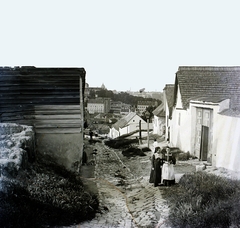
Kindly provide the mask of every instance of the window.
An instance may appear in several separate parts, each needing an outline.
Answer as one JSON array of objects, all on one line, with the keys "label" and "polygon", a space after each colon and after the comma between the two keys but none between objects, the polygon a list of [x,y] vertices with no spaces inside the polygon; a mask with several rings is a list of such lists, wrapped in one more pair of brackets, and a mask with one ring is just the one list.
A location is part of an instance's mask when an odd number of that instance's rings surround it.
[{"label": "window", "polygon": [[178,124],[180,126],[181,117],[181,113],[179,113]]}]

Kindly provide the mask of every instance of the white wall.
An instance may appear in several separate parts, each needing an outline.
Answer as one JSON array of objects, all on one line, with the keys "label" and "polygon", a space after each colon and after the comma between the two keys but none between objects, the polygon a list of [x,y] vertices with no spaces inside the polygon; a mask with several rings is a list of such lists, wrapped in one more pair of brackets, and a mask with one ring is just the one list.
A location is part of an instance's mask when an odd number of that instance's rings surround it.
[{"label": "white wall", "polygon": [[153,122],[153,134],[159,134],[159,118],[158,117],[154,115]]},{"label": "white wall", "polygon": [[113,139],[119,137],[119,130],[118,132],[115,128],[111,128],[109,132],[108,137]]},{"label": "white wall", "polygon": [[215,135],[213,143],[214,146],[213,149],[214,154],[216,154],[216,167],[221,167],[232,170],[236,171],[240,171],[240,167],[239,163],[240,159],[240,118],[224,116],[222,115],[217,115],[217,122],[219,123],[214,125],[214,131]]},{"label": "white wall", "polygon": [[[119,130],[120,131],[120,135],[128,134],[135,131],[139,130],[139,123],[131,123],[131,124]],[[141,125],[141,130],[147,130],[147,124],[146,122],[142,122]],[[152,129],[152,123],[149,123],[149,129]]]},{"label": "white wall", "polygon": [[[137,130],[139,130],[139,120],[141,120],[141,130],[147,130],[147,122],[146,122],[139,117],[140,116],[136,116],[130,121],[129,122],[127,126],[123,128],[119,128],[119,131],[114,128],[111,128],[109,133],[108,136],[113,139],[123,135],[128,134]],[[149,123],[149,130],[152,130],[153,128],[153,127],[152,123]]]},{"label": "white wall", "polygon": [[170,113],[169,112],[169,108],[166,102],[165,113],[166,113],[165,118],[165,124],[166,128],[165,139],[166,141],[169,137],[168,132],[168,127],[172,126],[171,125],[172,120],[170,119],[169,118]]},{"label": "white wall", "polygon": [[153,126],[153,134],[163,135],[164,132],[163,132],[165,124],[165,117],[158,117],[154,115],[153,124],[152,122]]},{"label": "white wall", "polygon": [[170,125],[171,130],[170,135],[170,142],[171,146],[177,147],[183,151],[187,152],[188,150],[190,153],[191,147],[191,113],[189,109],[185,110],[182,108],[181,95],[179,91],[180,91],[178,86],[177,102],[176,105],[173,110],[172,116],[171,127]]},{"label": "white wall", "polygon": [[[179,109],[174,109],[172,121],[171,126],[172,131],[171,134],[171,142],[172,146],[175,146],[186,152],[188,151],[193,155],[195,135],[196,117],[196,107],[209,108],[213,110],[213,129],[212,146],[210,149],[209,153],[212,157],[212,165],[218,167],[222,167],[231,170],[240,172],[240,167],[239,163],[240,159],[240,118],[227,116],[218,114],[220,106],[215,104],[211,104],[205,105],[198,104],[196,105],[190,105],[191,112],[188,108],[187,111]],[[180,125],[178,124],[179,118],[179,113],[181,113]]]},{"label": "white wall", "polygon": [[137,130],[139,130],[139,123],[132,123],[132,124],[125,127],[121,129],[120,130],[120,135],[128,134]]},{"label": "white wall", "polygon": [[189,109],[186,110],[188,111],[181,109],[182,110],[178,110],[174,108],[172,118],[171,125],[170,140],[171,146],[177,147],[183,151],[187,152],[188,150],[190,153],[191,147],[191,115]]}]

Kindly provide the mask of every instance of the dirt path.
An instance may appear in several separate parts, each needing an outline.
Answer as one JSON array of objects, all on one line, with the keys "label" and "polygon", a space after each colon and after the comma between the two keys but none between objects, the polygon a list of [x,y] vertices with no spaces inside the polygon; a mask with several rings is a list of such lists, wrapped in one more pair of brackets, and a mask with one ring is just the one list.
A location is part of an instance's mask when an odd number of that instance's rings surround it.
[{"label": "dirt path", "polygon": [[88,178],[88,181],[96,184],[100,202],[99,212],[93,220],[82,223],[79,227],[137,227],[167,227],[165,223],[168,215],[168,206],[166,201],[162,197],[160,187],[154,187],[150,184],[148,182],[151,164],[150,160],[151,152],[145,152],[146,156],[127,158],[123,156],[120,150],[115,150],[107,147],[102,143],[97,143],[91,147],[97,150],[95,170],[95,177]]},{"label": "dirt path", "polygon": [[[129,158],[122,156],[122,151],[109,148],[102,143],[97,143],[92,146],[91,150],[96,149],[97,153],[95,159],[96,163],[94,167],[94,177],[87,178],[87,181],[92,183],[91,187],[95,189],[99,196],[100,203],[99,212],[93,220],[85,222],[75,227],[91,228],[108,227],[128,228],[143,227],[157,227],[166,228],[168,227],[167,222],[169,210],[169,206],[163,196],[163,189],[171,191],[171,187],[154,187],[149,182],[148,183],[151,165],[150,157],[153,152],[145,152],[146,156],[138,156]],[[196,171],[196,166],[200,162],[196,160],[187,160],[189,161],[178,162],[174,167],[176,181],[178,182],[181,176],[187,173]],[[205,171],[211,170],[213,170],[209,168]]]}]

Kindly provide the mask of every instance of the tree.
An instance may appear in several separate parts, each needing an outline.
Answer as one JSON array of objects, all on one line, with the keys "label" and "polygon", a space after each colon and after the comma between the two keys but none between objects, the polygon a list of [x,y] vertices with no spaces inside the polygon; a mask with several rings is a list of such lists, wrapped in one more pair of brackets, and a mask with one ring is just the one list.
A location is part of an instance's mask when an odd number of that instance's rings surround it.
[{"label": "tree", "polygon": [[141,118],[145,120],[146,121],[147,121],[146,114],[146,112],[149,112],[150,114],[149,120],[151,120],[154,116],[153,111],[157,108],[154,106],[148,106],[144,112],[142,114]]},{"label": "tree", "polygon": [[129,104],[136,107],[138,103],[138,101],[146,100],[147,101],[155,101],[159,103],[159,105],[161,101],[153,98],[144,98],[136,96],[130,95],[129,93],[125,92],[121,92],[117,94],[113,93],[113,91],[105,89],[101,89],[97,91],[90,91],[90,98],[95,98],[96,96],[94,95],[97,95],[99,97],[105,97],[109,98],[114,101],[120,101],[124,103]]}]

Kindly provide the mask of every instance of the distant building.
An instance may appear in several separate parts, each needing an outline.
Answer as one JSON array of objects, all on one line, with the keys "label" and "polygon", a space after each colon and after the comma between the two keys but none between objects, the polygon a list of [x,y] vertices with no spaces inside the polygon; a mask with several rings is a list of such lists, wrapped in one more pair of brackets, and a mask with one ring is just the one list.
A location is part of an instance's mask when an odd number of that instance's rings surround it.
[{"label": "distant building", "polygon": [[122,108],[120,112],[121,115],[126,115],[130,113],[130,108]]},{"label": "distant building", "polygon": [[110,110],[110,99],[108,98],[97,98],[95,99],[89,99],[87,105],[87,109],[89,113],[89,114],[100,113],[108,113]]},{"label": "distant building", "polygon": [[120,114],[122,107],[123,103],[120,101],[111,101],[110,110],[111,113],[115,113]]},{"label": "distant building", "polygon": [[153,119],[153,134],[164,135],[165,133],[166,126],[165,125],[165,116],[164,105],[163,103],[160,105],[154,110],[153,111],[154,118]]},{"label": "distant building", "polygon": [[158,92],[154,91],[155,92],[151,92],[141,91],[143,92],[138,91],[134,92],[135,91],[127,91],[127,93],[133,96],[141,97],[146,98],[151,98],[159,100],[162,100],[163,94],[162,92]]},{"label": "distant building", "polygon": [[140,127],[139,125],[141,124],[141,128],[142,130],[146,130],[147,128],[147,123],[138,115],[134,112],[130,112],[127,116],[125,116],[118,121],[114,124],[113,123],[111,130],[110,128],[109,137],[112,138],[116,138],[123,135],[128,134],[130,134],[139,131]]},{"label": "distant building", "polygon": [[126,104],[120,101],[111,101],[110,112],[116,114],[122,114],[124,115],[129,113],[131,109],[131,105],[130,104]]},{"label": "distant building", "polygon": [[107,90],[106,86],[103,84],[101,85],[101,89]]},{"label": "distant building", "polygon": [[89,94],[92,92],[94,92],[95,93],[102,90],[104,88],[100,87],[90,87],[88,84],[87,87],[85,89],[85,94],[91,95]]},{"label": "distant building", "polygon": [[123,102],[120,114],[122,115],[126,115],[130,113],[131,111],[132,106],[129,104],[124,104]]},{"label": "distant building", "polygon": [[157,102],[153,101],[138,101],[137,108],[138,112],[140,115],[145,111],[147,107],[152,106],[157,106]]}]

